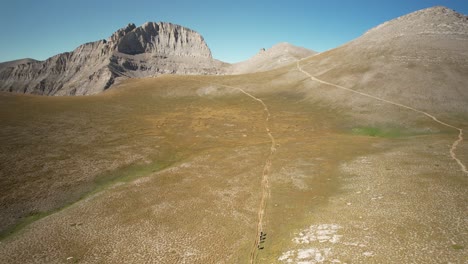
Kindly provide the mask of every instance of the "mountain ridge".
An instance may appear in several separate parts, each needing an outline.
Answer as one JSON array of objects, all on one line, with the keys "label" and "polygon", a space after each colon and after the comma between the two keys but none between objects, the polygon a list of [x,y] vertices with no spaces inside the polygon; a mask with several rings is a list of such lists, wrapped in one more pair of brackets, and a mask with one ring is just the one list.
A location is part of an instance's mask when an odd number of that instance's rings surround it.
[{"label": "mountain ridge", "polygon": [[[56,55],[44,61],[22,60],[0,63],[0,91],[5,91],[46,95],[87,95],[102,92],[121,80],[128,78],[154,77],[163,74],[243,74],[270,70],[316,54],[312,51],[286,43],[280,43],[267,50],[263,49],[257,54],[246,61],[230,64],[219,61],[212,57],[211,51],[201,35],[191,29],[167,22],[147,22],[138,27],[132,23],[114,32],[108,39],[87,43],[79,46],[73,51]],[[367,31],[360,37],[334,49],[321,53],[320,58],[335,53],[340,53],[344,62],[351,58],[356,50],[361,53],[360,57],[369,57],[386,54],[394,59],[407,61],[450,60],[454,63],[466,64],[467,60],[466,56],[458,56],[458,52],[468,56],[468,52],[461,43],[468,37],[468,17],[444,6],[437,6],[416,11],[383,23]],[[356,63],[354,58],[349,60],[350,64]],[[377,61],[369,61],[370,65]],[[427,54],[433,50],[438,51]]]},{"label": "mountain ridge", "polygon": [[213,59],[209,48],[201,35],[194,31],[175,24],[163,22],[149,22],[137,28],[133,23],[116,31],[106,40],[101,40],[80,45],[75,50],[55,55],[44,61],[29,61],[25,64],[14,65],[10,63],[13,67],[0,67],[0,90],[4,91],[48,95],[86,95],[102,92],[121,79],[136,77],[149,77],[167,73],[186,74],[218,74],[223,63]]},{"label": "mountain ridge", "polygon": [[[371,29],[365,34],[339,47],[319,54],[304,61],[306,71],[318,78],[335,84],[414,107],[423,111],[438,112],[442,115],[447,116],[454,114],[468,113],[466,106],[468,76],[464,73],[468,72],[468,17],[448,8],[438,6],[417,11],[386,22]],[[356,109],[363,109],[368,108],[368,99],[358,97],[351,99],[330,94],[319,94],[334,104],[348,105]]]}]

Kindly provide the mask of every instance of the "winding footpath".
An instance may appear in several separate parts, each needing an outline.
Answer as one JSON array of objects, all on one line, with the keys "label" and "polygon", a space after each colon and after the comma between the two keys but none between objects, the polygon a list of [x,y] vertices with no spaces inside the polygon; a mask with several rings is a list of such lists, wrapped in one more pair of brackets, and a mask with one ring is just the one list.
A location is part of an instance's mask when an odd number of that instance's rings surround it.
[{"label": "winding footpath", "polygon": [[[262,175],[261,188],[262,192],[258,210],[258,215],[256,227],[256,237],[251,249],[250,256],[250,264],[254,264],[256,260],[258,251],[260,248],[260,241],[262,234],[265,234],[264,229],[264,219],[266,212],[267,202],[270,196],[270,188],[269,179],[271,168],[272,162],[272,158],[276,150],[276,143],[275,139],[272,134],[268,125],[271,115],[267,106],[262,100],[247,92],[241,88],[217,83],[205,82],[206,83],[219,86],[237,90],[254,100],[261,104],[266,115],[265,122],[265,128],[266,132],[269,137],[271,142],[270,151],[263,168]],[[204,81],[197,80],[195,81],[202,82]]]},{"label": "winding footpath", "polygon": [[297,69],[309,77],[313,81],[338,88],[364,96],[370,98],[386,103],[390,104],[416,112],[424,115],[430,118],[434,121],[440,124],[453,129],[459,131],[458,138],[452,145],[450,149],[450,155],[457,163],[460,167],[462,172],[468,174],[467,168],[460,159],[458,159],[455,152],[457,147],[463,140],[463,131],[462,129],[439,120],[434,116],[428,113],[414,108],[409,106],[394,102],[384,99],[368,94],[361,92],[325,81],[319,79],[313,76],[301,68],[300,63],[301,60],[297,60]]},{"label": "winding footpath", "polygon": [[265,103],[260,99],[256,97],[242,89],[237,87],[227,86],[236,89],[240,91],[246,95],[259,102],[264,108],[264,112],[266,113],[265,126],[266,131],[271,141],[270,152],[263,169],[261,186],[262,190],[261,200],[259,206],[258,213],[258,217],[256,231],[256,236],[250,255],[250,264],[256,263],[255,262],[260,244],[261,235],[264,233],[263,225],[267,202],[270,196],[270,192],[269,177],[272,163],[272,159],[273,155],[276,150],[276,143],[274,138],[269,129],[268,124],[270,117],[270,113]]}]

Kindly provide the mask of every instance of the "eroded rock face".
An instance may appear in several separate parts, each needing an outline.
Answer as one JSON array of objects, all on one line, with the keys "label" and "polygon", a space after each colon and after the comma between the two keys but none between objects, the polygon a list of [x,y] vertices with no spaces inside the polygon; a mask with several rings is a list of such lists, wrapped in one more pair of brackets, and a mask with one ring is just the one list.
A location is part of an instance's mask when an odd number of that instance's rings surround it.
[{"label": "eroded rock face", "polygon": [[128,26],[133,30],[130,30],[116,41],[117,51],[126,54],[133,55],[145,53],[162,56],[183,56],[192,57],[211,58],[211,52],[202,37],[202,36],[190,29],[167,23],[160,23],[148,22],[138,28],[135,28],[130,25]]},{"label": "eroded rock face", "polygon": [[213,59],[210,50],[201,35],[194,31],[187,28],[169,23],[157,22],[159,23],[149,22],[139,27],[132,24],[115,32],[108,40],[102,40],[81,45],[73,51],[57,55],[43,61],[26,60],[22,63],[4,64],[4,67],[0,67],[0,91],[5,91],[45,95],[85,95],[98,93],[107,89],[117,81],[123,78],[156,76],[160,74],[219,74],[222,63]]}]

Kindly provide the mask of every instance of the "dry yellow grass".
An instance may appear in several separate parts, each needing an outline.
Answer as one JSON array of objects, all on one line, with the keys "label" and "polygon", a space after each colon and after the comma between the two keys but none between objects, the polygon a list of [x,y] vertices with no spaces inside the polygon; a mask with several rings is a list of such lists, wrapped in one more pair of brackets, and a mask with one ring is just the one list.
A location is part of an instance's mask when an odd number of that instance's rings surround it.
[{"label": "dry yellow grass", "polygon": [[[277,143],[277,150],[271,160],[270,192],[264,227],[267,236],[263,250],[258,250],[257,263],[278,263],[322,260],[354,263],[449,262],[462,263],[466,258],[466,202],[467,179],[450,158],[448,149],[456,134],[427,120],[403,111],[382,112],[380,122],[369,122],[368,114],[343,105],[332,105],[315,94],[328,88],[310,83],[292,66],[269,72],[251,75],[216,77],[167,76],[129,81],[101,95],[89,97],[55,98],[4,95],[0,96],[1,130],[1,226],[4,231],[34,212],[55,212],[28,225],[0,242],[0,262],[5,263],[116,263],[247,263],[255,235],[262,171],[270,151],[270,139],[265,131],[265,114],[262,106],[244,94],[215,83],[240,87],[262,99],[271,113],[269,128]],[[380,115],[378,103],[367,101],[372,116]],[[388,133],[367,135],[363,131],[390,131],[396,136],[387,137]],[[468,149],[462,144],[458,154],[465,161]]]}]

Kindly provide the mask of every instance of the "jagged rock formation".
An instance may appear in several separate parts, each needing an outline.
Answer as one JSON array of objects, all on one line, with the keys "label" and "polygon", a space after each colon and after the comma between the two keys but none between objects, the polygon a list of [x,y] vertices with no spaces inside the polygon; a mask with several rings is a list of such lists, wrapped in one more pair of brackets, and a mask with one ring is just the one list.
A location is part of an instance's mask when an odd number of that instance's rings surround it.
[{"label": "jagged rock formation", "polygon": [[166,73],[177,74],[218,74],[224,64],[213,59],[210,50],[201,35],[194,31],[181,26],[162,22],[157,23],[149,22],[139,27],[132,24],[115,32],[109,39],[83,44],[73,51],[60,54],[52,57],[44,61],[22,60],[0,64],[0,91],[5,91],[46,95],[85,95],[98,93],[108,88],[119,79],[135,77],[148,77]]},{"label": "jagged rock formation", "polygon": [[233,74],[239,74],[259,72],[266,71],[281,67],[294,62],[300,59],[308,57],[316,54],[316,52],[302,47],[295,46],[291,44],[287,43],[280,43],[275,45],[269,49],[262,48],[256,55],[249,59],[245,61],[233,64],[227,70],[228,73]]}]

